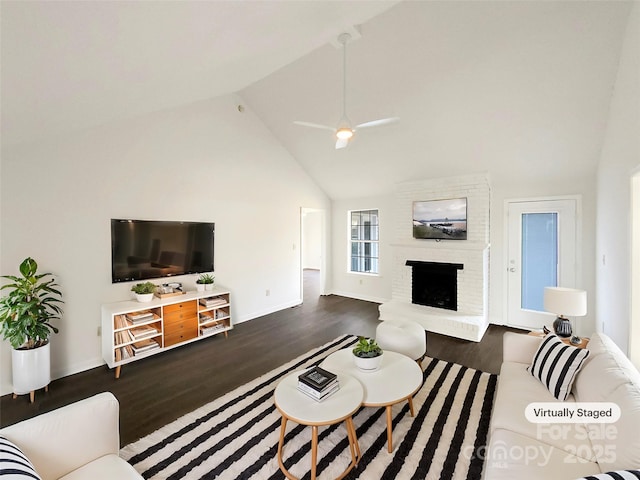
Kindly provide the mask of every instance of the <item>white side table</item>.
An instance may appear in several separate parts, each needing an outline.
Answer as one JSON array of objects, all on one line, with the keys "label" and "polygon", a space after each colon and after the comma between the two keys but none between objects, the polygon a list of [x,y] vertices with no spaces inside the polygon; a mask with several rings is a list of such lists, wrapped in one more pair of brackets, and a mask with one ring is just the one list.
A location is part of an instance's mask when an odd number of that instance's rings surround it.
[{"label": "white side table", "polygon": [[414,416],[412,397],[423,383],[423,373],[416,361],[404,355],[394,352],[385,350],[381,365],[378,370],[371,372],[362,371],[355,366],[352,349],[346,348],[333,353],[322,362],[321,367],[329,371],[345,373],[354,377],[361,382],[364,388],[363,406],[386,407],[388,450],[389,454],[393,451],[392,438],[392,405],[407,400],[410,408],[411,415]]},{"label": "white side table", "polygon": [[362,403],[364,392],[361,383],[352,377],[340,372],[335,372],[338,376],[339,390],[323,400],[319,402],[312,399],[297,389],[298,377],[304,370],[293,373],[282,379],[275,389],[274,396],[275,405],[282,415],[281,430],[277,455],[280,468],[289,479],[297,479],[285,468],[282,458],[282,452],[287,421],[291,420],[299,424],[312,426],[312,441],[311,476],[312,480],[316,479],[317,450],[318,442],[318,426],[324,426],[344,422],[348,437],[352,460],[348,467],[338,479],[343,478],[360,461],[361,455],[352,419],[352,415],[358,410]]}]

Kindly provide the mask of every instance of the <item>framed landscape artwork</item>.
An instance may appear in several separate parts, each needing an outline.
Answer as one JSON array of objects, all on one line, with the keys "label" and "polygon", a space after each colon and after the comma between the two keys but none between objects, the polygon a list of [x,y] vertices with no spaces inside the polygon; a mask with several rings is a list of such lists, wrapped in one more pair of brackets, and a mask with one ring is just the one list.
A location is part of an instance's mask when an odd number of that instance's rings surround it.
[{"label": "framed landscape artwork", "polygon": [[413,202],[413,237],[417,239],[454,240],[467,240],[467,198],[457,198],[455,199],[449,199],[422,201],[417,201]]}]

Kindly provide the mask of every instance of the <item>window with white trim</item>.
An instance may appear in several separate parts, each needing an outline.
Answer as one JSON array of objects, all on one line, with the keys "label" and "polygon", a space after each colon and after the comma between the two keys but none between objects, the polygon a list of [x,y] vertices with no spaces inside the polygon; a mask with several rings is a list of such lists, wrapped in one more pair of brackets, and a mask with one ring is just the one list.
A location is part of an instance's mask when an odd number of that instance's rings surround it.
[{"label": "window with white trim", "polygon": [[350,248],[350,265],[349,269],[351,272],[362,273],[377,274],[379,266],[379,217],[377,208],[370,210],[355,210],[349,212],[350,228],[349,238]]}]

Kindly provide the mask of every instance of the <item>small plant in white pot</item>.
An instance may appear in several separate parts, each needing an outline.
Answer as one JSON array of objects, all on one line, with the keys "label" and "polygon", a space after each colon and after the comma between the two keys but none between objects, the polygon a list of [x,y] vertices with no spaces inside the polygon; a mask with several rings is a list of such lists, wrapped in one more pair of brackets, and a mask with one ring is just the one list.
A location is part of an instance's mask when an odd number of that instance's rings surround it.
[{"label": "small plant in white pot", "polygon": [[383,356],[383,351],[379,346],[375,340],[371,338],[359,337],[358,342],[352,351],[354,355],[354,359],[356,367],[365,372],[372,372],[378,369],[381,364]]},{"label": "small plant in white pot", "polygon": [[214,283],[215,277],[210,274],[201,274],[197,282],[204,285],[204,289],[207,290],[213,290]]},{"label": "small plant in white pot", "polygon": [[199,292],[203,292],[205,289],[205,285],[201,279],[202,278],[198,278],[196,281],[196,291]]},{"label": "small plant in white pot", "polygon": [[59,304],[63,303],[62,295],[50,273],[37,274],[37,262],[28,256],[20,265],[19,269],[21,276],[1,276],[11,282],[3,285],[0,289],[8,289],[9,293],[0,300],[0,330],[5,340],[9,341],[12,347],[12,368],[14,396],[29,393],[33,403],[35,390],[48,386],[51,380],[50,369],[50,335],[59,331],[50,321],[60,319],[62,310]]},{"label": "small plant in white pot", "polygon": [[153,299],[156,289],[156,285],[150,282],[143,283],[139,283],[131,287],[131,291],[135,293],[136,298],[138,302],[142,302],[144,303],[149,302]]}]

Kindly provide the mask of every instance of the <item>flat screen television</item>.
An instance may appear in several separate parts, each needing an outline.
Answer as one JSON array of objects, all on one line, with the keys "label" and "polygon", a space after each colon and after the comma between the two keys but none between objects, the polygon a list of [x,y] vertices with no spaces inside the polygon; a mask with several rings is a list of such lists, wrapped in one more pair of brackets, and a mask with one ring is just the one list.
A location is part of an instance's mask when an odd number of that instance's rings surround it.
[{"label": "flat screen television", "polygon": [[186,274],[214,272],[214,254],[215,224],[203,222],[159,221],[120,219],[111,219],[112,275],[112,283],[152,279]]},{"label": "flat screen television", "polygon": [[419,201],[413,202],[413,237],[417,239],[431,239],[440,240],[444,239],[453,240],[467,240],[467,198],[450,199]]}]

